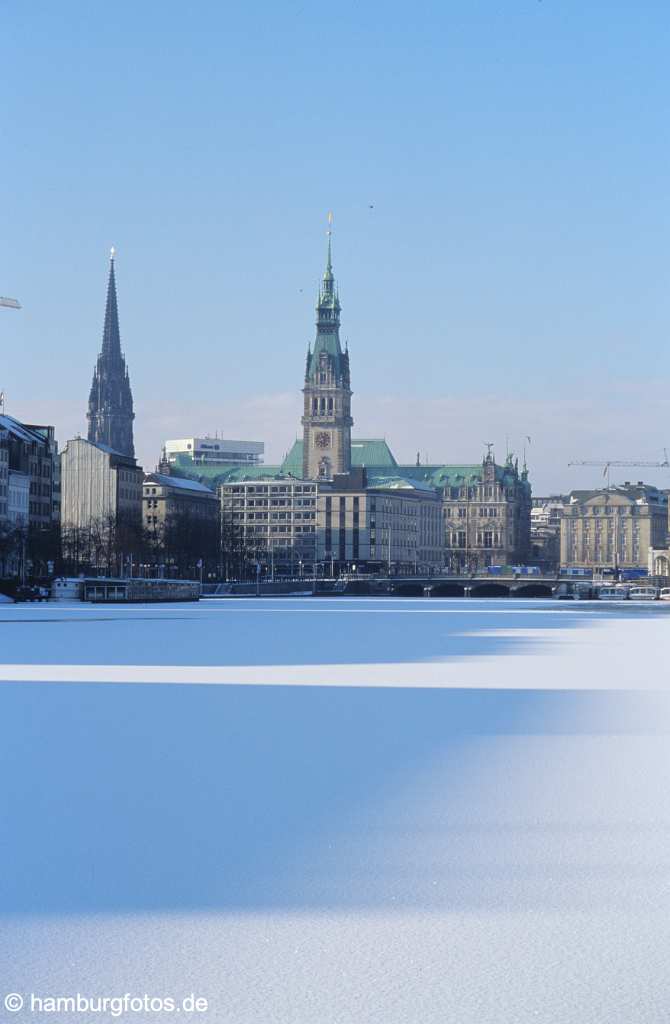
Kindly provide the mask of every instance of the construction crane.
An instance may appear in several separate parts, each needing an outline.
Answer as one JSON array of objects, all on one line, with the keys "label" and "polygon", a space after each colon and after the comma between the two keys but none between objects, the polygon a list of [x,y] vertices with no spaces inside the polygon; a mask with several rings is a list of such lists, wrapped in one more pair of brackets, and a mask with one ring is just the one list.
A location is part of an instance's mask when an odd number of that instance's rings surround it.
[{"label": "construction crane", "polygon": [[667,449],[663,449],[663,461],[631,460],[574,460],[568,463],[569,466],[595,467],[603,467],[603,476],[607,476],[607,486],[610,487],[610,467],[617,467],[663,468],[670,468],[670,461],[668,457]]}]

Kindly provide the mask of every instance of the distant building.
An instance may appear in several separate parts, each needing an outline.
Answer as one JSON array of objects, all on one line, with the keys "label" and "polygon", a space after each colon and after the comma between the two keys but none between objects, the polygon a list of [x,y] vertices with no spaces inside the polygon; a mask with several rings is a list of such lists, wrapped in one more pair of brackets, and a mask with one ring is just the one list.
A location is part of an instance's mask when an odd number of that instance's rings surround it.
[{"label": "distant building", "polygon": [[324,572],[367,571],[389,571],[402,573],[439,568],[442,563],[442,497],[428,485],[388,476],[370,482],[364,468],[345,474],[336,474],[331,481],[307,481],[286,478],[248,480],[220,485],[222,524],[224,532],[232,532],[245,555],[286,572],[313,571],[316,562]]},{"label": "distant building", "polygon": [[286,478],[268,479],[261,477],[222,484],[219,488],[224,543],[232,544],[246,558],[268,562],[286,572],[298,572],[300,564],[313,563],[316,556],[316,503],[321,483]]},{"label": "distant building", "polygon": [[196,481],[156,472],[148,474],[144,477],[143,488],[143,522],[146,529],[160,533],[171,518],[185,515],[195,520],[217,522],[219,517],[219,501],[217,495],[210,489]]},{"label": "distant building", "polygon": [[647,568],[650,548],[660,549],[665,546],[668,520],[668,496],[656,488],[639,482],[635,486],[627,482],[623,485],[604,489],[571,492],[564,507],[561,522],[561,554],[560,563],[563,568]]},{"label": "distant building", "polygon": [[317,504],[316,561],[336,565],[340,572],[355,569],[405,574],[420,571],[436,571],[443,563],[442,496],[427,484],[398,477],[377,478],[371,483],[366,470],[362,468],[345,474],[336,474],[331,483],[320,488]]},{"label": "distant building", "polygon": [[140,527],[142,514],[142,486],[144,474],[134,458],[116,451],[100,443],[93,443],[83,438],[76,438],[69,441],[61,454],[61,520],[63,529],[90,530],[97,524],[117,523],[121,522]]},{"label": "distant building", "polygon": [[163,464],[178,476],[183,473],[189,476],[208,475],[214,477],[230,466],[254,467],[263,463],[264,443],[257,441],[233,440],[216,437],[206,436],[204,437],[192,437],[165,441],[163,451]]},{"label": "distant building", "polygon": [[531,489],[526,468],[520,471],[517,463],[510,455],[503,466],[496,464],[493,454],[489,451],[479,466],[445,466],[436,468],[433,478],[443,487],[446,566],[454,572],[474,572],[491,565],[505,565],[528,564],[530,557],[530,529]]},{"label": "distant building", "polygon": [[650,547],[648,555],[648,573],[653,576],[670,578],[670,548],[666,546],[662,548],[656,548]]},{"label": "distant building", "polygon": [[[25,519],[25,525],[33,529],[48,529],[58,520],[59,501],[57,485],[58,475],[56,469],[58,456],[54,427],[24,424],[5,414],[0,414],[0,518]],[[27,516],[22,512],[26,486],[28,490]],[[10,496],[10,479],[12,482],[12,495]],[[20,500],[21,506],[20,510],[16,503]],[[12,504],[10,517],[10,500]]]},{"label": "distant building", "polygon": [[89,398],[87,418],[89,422],[88,435],[89,442],[104,445],[123,455],[134,458],[133,426],[134,415],[132,395],[127,367],[121,348],[116,291],[114,250],[112,250],[109,274],[102,346],[94,372]]},{"label": "distant building", "polygon": [[546,497],[533,497],[530,518],[530,526],[531,562],[546,572],[553,572],[558,569],[560,562],[560,527],[564,503],[568,501],[567,497],[561,495]]}]

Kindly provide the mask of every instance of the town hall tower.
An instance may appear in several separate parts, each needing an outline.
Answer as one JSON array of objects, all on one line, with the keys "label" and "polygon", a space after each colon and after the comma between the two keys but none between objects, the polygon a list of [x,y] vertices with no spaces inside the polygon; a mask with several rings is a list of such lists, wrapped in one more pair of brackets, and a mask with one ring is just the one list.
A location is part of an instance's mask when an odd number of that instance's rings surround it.
[{"label": "town hall tower", "polygon": [[317,307],[316,338],[313,347],[308,347],[305,374],[303,428],[303,477],[307,479],[332,479],[333,474],[350,472],[351,465],[351,397],[348,349],[343,351],[340,343],[339,332],[341,309],[332,269],[331,234],[329,230],[327,262],[320,289]]}]

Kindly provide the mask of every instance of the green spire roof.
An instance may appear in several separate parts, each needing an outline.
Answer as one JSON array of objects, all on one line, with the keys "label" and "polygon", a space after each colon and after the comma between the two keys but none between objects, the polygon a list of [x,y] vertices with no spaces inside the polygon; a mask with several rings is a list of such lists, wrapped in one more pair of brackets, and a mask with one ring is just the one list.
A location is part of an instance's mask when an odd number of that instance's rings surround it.
[{"label": "green spire roof", "polygon": [[316,308],[317,316],[316,323],[317,331],[313,349],[308,352],[305,379],[307,383],[316,383],[316,374],[325,365],[331,369],[336,383],[349,387],[349,365],[348,354],[343,352],[339,337],[340,315],[341,308],[332,267],[332,253],[331,234],[329,230],[326,267],[322,280]]}]

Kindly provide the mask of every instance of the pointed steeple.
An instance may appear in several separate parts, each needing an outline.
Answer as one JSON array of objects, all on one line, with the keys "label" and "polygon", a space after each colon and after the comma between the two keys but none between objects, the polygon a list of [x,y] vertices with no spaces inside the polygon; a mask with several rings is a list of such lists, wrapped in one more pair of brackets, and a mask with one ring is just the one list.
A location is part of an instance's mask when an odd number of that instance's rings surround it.
[{"label": "pointed steeple", "polygon": [[327,306],[332,309],[336,307],[339,313],[339,302],[332,266],[332,226],[333,218],[332,213],[329,213],[328,218],[329,227],[327,233],[328,240],[326,268],[322,279],[322,283],[319,295],[319,300],[318,307]]},{"label": "pointed steeple", "polygon": [[329,214],[329,222],[326,266],[322,279],[316,310],[317,315],[316,322],[317,331],[313,349],[308,351],[305,380],[310,380],[318,370],[320,374],[324,372],[323,357],[327,358],[329,369],[334,381],[342,382],[348,387],[349,379],[349,368],[348,353],[342,351],[339,334],[341,308],[332,265],[332,214]]},{"label": "pointed steeple", "polygon": [[121,348],[115,275],[115,250],[113,246],[110,253],[110,261],[103,335],[102,352],[115,357],[121,357]]},{"label": "pointed steeple", "polygon": [[121,349],[115,275],[115,250],[111,249],[102,347],[94,370],[87,415],[89,423],[88,440],[95,444],[103,444],[123,454],[134,457],[133,426],[134,415],[132,394],[126,362]]}]

